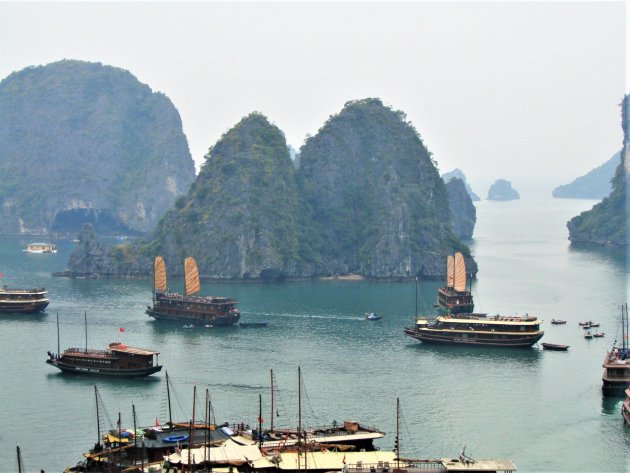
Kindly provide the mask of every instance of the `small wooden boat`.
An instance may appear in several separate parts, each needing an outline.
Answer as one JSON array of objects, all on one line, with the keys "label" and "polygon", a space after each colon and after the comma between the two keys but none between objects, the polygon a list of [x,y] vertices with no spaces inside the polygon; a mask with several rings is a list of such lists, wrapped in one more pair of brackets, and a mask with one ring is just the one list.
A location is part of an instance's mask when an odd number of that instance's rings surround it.
[{"label": "small wooden boat", "polygon": [[590,323],[590,327],[599,327],[600,325],[600,323],[592,322]]},{"label": "small wooden boat", "polygon": [[552,318],[551,323],[555,325],[566,324],[566,320],[554,319],[553,320]]},{"label": "small wooden boat", "polygon": [[366,313],[365,315],[365,319],[368,320],[373,320],[371,321],[379,320],[382,318],[381,316],[376,314],[377,313],[370,312],[372,313]]},{"label": "small wooden boat", "polygon": [[597,332],[592,335],[595,337],[600,338],[605,336],[605,333],[601,332]]},{"label": "small wooden boat", "polygon": [[569,347],[568,345],[557,344],[549,343],[543,343],[541,344],[543,348],[543,349],[547,350],[560,351],[567,351]]},{"label": "small wooden boat", "polygon": [[579,322],[577,323],[581,326],[591,326],[589,325],[593,322],[591,321],[581,321],[583,322]]},{"label": "small wooden boat", "polygon": [[593,334],[591,332],[588,332],[584,333],[584,338],[587,339],[591,339],[593,338]]}]

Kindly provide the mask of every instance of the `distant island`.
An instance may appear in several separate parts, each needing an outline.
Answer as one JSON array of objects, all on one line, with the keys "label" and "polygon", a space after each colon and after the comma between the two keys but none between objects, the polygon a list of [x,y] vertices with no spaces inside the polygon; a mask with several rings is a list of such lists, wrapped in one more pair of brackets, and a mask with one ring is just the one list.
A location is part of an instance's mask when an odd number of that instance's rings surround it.
[{"label": "distant island", "polygon": [[520,197],[517,191],[513,189],[510,181],[503,179],[498,179],[493,183],[489,189],[487,199],[490,200],[504,201],[515,200],[519,199]]},{"label": "distant island", "polygon": [[621,161],[621,150],[612,156],[608,161],[584,175],[577,178],[570,183],[556,187],[552,192],[552,196],[556,198],[564,198],[593,199],[600,200],[609,195],[612,189],[612,182],[615,172]]},{"label": "distant island", "polygon": [[621,122],[623,133],[623,151],[613,179],[613,188],[609,195],[591,209],[571,219],[567,224],[569,232],[569,240],[574,244],[588,244],[621,247],[625,247],[629,245],[628,226],[630,219],[630,209],[627,204],[628,172],[627,168],[630,155],[630,96],[626,95],[623,100],[621,110]]},{"label": "distant island", "polygon": [[[378,98],[348,101],[340,112],[331,116],[315,135],[308,138],[299,153],[299,168],[295,168],[283,133],[262,114],[253,113],[245,117],[224,135],[210,148],[200,172],[187,194],[178,198],[149,235],[139,242],[108,246],[99,244],[93,229],[88,226],[81,232],[80,241],[70,259],[66,275],[103,277],[145,275],[151,274],[152,257],[163,255],[171,274],[181,274],[184,256],[195,256],[202,277],[216,279],[277,281],[292,279],[353,275],[376,279],[441,278],[445,275],[445,256],[459,250],[465,254],[469,271],[474,274],[477,268],[469,250],[454,233],[447,189],[418,133],[403,113],[384,106]],[[460,180],[461,193],[472,206]]]},{"label": "distant island", "polygon": [[453,170],[442,174],[442,178],[447,185],[452,179],[457,178],[463,181],[466,190],[470,197],[473,202],[481,200],[479,196],[475,193],[473,191],[471,187],[468,183],[465,174],[460,169],[456,168]]}]

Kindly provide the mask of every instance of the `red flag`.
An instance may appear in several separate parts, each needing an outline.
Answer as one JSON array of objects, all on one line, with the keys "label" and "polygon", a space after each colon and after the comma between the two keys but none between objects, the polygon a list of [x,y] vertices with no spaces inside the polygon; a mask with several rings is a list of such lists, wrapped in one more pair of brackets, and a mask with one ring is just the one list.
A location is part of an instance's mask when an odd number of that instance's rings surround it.
[{"label": "red flag", "polygon": [[124,333],[125,329],[123,327],[119,327],[121,328],[119,329],[121,333]]},{"label": "red flag", "polygon": [[156,428],[160,427],[159,426],[158,418],[156,418],[155,425]]},{"label": "red flag", "polygon": [[261,423],[264,423],[264,419],[262,417],[258,417],[258,421]]},{"label": "red flag", "polygon": [[344,456],[342,460],[342,462],[345,466],[346,461],[346,457],[344,453]]}]

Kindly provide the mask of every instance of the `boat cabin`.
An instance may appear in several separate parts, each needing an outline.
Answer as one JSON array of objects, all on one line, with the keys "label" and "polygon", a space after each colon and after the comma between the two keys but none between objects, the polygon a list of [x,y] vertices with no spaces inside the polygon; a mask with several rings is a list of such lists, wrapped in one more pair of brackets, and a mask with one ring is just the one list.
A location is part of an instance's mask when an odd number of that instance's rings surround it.
[{"label": "boat cabin", "polygon": [[56,245],[49,243],[29,243],[23,251],[31,253],[57,253]]}]

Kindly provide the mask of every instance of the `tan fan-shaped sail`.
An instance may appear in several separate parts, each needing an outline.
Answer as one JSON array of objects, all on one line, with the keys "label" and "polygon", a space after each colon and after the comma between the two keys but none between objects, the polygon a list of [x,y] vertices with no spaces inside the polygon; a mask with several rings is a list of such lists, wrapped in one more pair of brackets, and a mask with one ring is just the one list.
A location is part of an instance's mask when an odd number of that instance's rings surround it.
[{"label": "tan fan-shaped sail", "polygon": [[200,287],[198,270],[197,265],[193,257],[187,257],[185,260],[184,271],[185,269],[185,294],[190,295],[200,291]]},{"label": "tan fan-shaped sail", "polygon": [[454,263],[455,267],[454,274],[454,289],[457,291],[466,291],[466,272],[464,259],[463,255],[459,252],[455,253]]},{"label": "tan fan-shaped sail", "polygon": [[154,269],[154,292],[162,292],[166,291],[167,285],[166,268],[164,260],[160,255],[155,258]]},{"label": "tan fan-shaped sail", "polygon": [[454,259],[452,255],[448,255],[447,258],[447,267],[446,286],[449,287],[453,287],[454,283]]}]

